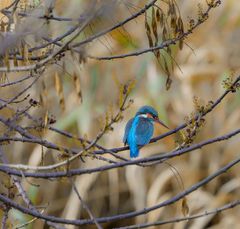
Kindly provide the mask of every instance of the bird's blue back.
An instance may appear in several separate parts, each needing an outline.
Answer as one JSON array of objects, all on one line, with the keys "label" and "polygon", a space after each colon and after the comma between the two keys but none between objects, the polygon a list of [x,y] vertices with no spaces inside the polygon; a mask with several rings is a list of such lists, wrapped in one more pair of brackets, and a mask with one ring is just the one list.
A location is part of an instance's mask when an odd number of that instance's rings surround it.
[{"label": "bird's blue back", "polygon": [[123,141],[124,143],[129,145],[130,149],[130,157],[137,157],[139,153],[139,147],[149,143],[150,140],[153,134],[153,126],[152,122],[151,122],[145,118],[137,116],[135,116],[135,117],[129,120],[126,126]]}]

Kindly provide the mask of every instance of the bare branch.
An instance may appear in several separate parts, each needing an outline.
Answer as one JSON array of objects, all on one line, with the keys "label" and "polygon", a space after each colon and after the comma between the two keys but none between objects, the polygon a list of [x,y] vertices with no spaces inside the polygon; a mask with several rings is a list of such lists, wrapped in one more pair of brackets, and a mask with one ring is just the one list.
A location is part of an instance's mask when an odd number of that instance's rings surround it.
[{"label": "bare branch", "polygon": [[[222,174],[226,173],[229,169],[236,165],[240,162],[240,158],[237,158],[215,172],[209,176],[199,182],[195,184],[191,187],[171,198],[159,204],[155,205],[151,207],[145,208],[142,210],[130,212],[113,216],[98,218],[96,218],[97,222],[100,223],[108,222],[112,221],[121,220],[138,216],[140,215],[149,213],[149,212],[174,203],[193,192],[199,188],[205,185],[214,179]],[[5,195],[0,194],[0,201],[1,201],[7,205],[17,209],[22,212],[45,220],[48,221],[58,223],[77,225],[79,225],[94,224],[94,220],[89,220],[85,219],[81,220],[69,220],[52,216],[46,216],[38,213],[22,206],[16,203],[12,200],[4,196]]]},{"label": "bare branch", "polygon": [[140,224],[125,226],[127,227],[118,227],[118,229],[129,229],[142,228],[146,228],[152,226],[154,226],[176,223],[184,221],[195,220],[193,219],[201,218],[206,216],[215,214],[228,210],[232,208],[238,207],[240,204],[240,200],[235,200],[218,208],[211,210],[205,211],[201,213],[192,215],[193,216],[182,217],[174,218],[167,220],[158,221],[151,223]]}]

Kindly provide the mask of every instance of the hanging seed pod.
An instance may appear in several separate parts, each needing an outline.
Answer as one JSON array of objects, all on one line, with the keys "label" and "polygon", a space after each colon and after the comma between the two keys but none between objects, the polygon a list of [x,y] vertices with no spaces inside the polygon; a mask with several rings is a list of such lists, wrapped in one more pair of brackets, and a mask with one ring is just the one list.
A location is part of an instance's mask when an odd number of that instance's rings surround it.
[{"label": "hanging seed pod", "polygon": [[171,16],[173,11],[173,6],[174,6],[171,0],[168,4],[168,8],[167,15],[170,16]]},{"label": "hanging seed pod", "polygon": [[173,28],[174,29],[176,25],[177,16],[176,11],[175,5],[173,4],[172,3],[171,16],[170,14],[171,18],[170,23],[171,28]]},{"label": "hanging seed pod", "polygon": [[155,46],[158,42],[158,36],[157,25],[157,21],[156,20],[154,7],[152,7],[152,29],[155,39]]},{"label": "hanging seed pod", "polygon": [[157,22],[160,22],[160,16],[161,18],[160,14],[160,10],[158,8],[156,11],[156,18]]},{"label": "hanging seed pod", "polygon": [[145,26],[147,37],[148,37],[149,47],[153,47],[153,40],[151,34],[151,30],[149,25],[147,21],[147,16],[145,11]]},{"label": "hanging seed pod", "polygon": [[77,97],[79,103],[82,103],[83,100],[82,95],[81,87],[80,83],[80,79],[75,72],[73,75],[73,81]]},{"label": "hanging seed pod", "polygon": [[65,103],[63,89],[62,83],[60,78],[57,72],[55,72],[55,87],[57,94],[59,97],[59,102],[62,110],[65,110]]},{"label": "hanging seed pod", "polygon": [[159,21],[160,23],[160,27],[163,27],[164,25],[164,15],[161,11],[160,13],[160,17]]},{"label": "hanging seed pod", "polygon": [[160,50],[158,49],[156,50],[154,50],[154,54],[157,59],[160,60]]},{"label": "hanging seed pod", "polygon": [[164,86],[166,86],[166,90],[169,90],[171,86],[172,81],[170,77],[170,73],[168,65],[166,59],[163,57],[164,64],[164,68],[167,75],[166,85]]},{"label": "hanging seed pod", "polygon": [[167,30],[165,26],[163,28],[162,37],[162,41],[166,41],[167,39]]},{"label": "hanging seed pod", "polygon": [[182,204],[181,209],[184,216],[188,216],[189,214],[189,208],[186,197],[185,196],[182,200]]},{"label": "hanging seed pod", "polygon": [[177,21],[177,25],[179,32],[180,35],[184,33],[184,25],[182,20],[180,16]]},{"label": "hanging seed pod", "polygon": [[183,39],[179,40],[179,49],[182,50],[183,46]]}]

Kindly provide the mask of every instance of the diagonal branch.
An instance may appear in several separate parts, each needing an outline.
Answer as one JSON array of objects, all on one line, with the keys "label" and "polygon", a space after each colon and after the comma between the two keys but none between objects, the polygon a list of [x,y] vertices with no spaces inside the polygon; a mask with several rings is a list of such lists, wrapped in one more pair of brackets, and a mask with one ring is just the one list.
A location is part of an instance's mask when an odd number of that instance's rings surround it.
[{"label": "diagonal branch", "polygon": [[[240,162],[240,158],[237,158],[218,170],[214,173],[199,182],[195,184],[191,187],[171,198],[159,204],[140,210],[126,213],[107,217],[96,218],[96,219],[98,223],[102,223],[120,220],[126,219],[149,213],[149,212],[172,204],[178,201],[196,190],[201,187],[205,185],[217,177],[226,172],[231,168],[236,165]],[[31,210],[18,204],[4,195],[0,194],[0,201],[7,205],[8,206],[12,207],[26,214],[28,214],[38,218],[57,223],[70,224],[75,225],[79,225],[94,224],[94,220],[88,219],[71,220],[60,218],[53,216],[47,216]]]},{"label": "diagonal branch", "polygon": [[[188,30],[185,32],[184,32],[177,37],[172,39],[167,40],[160,44],[155,46],[139,50],[130,53],[117,55],[98,57],[90,55],[86,56],[89,58],[97,60],[109,60],[120,59],[130,57],[137,56],[150,52],[154,52],[155,50],[164,49],[170,46],[170,45],[174,45],[178,42],[184,39],[189,35],[197,28],[202,24],[204,23],[206,19],[200,19],[202,20],[198,20],[197,23]],[[208,15],[209,13],[213,8],[210,4],[207,9],[203,14],[204,15]]]},{"label": "diagonal branch", "polygon": [[79,192],[78,191],[76,186],[72,178],[69,178],[70,181],[72,185],[73,189],[78,197],[78,198],[83,206],[86,210],[91,219],[93,219],[95,224],[98,229],[102,229],[101,225],[97,222],[95,217],[94,216],[92,212],[88,206],[82,198]]},{"label": "diagonal branch", "polygon": [[114,229],[132,229],[145,228],[153,226],[156,226],[175,223],[192,220],[210,215],[216,214],[239,206],[240,204],[240,200],[236,200],[217,208],[216,208],[212,210],[205,211],[201,213],[192,215],[191,216],[174,218],[167,220],[158,221],[151,223],[145,223],[141,224],[131,225],[124,227],[119,227]]},{"label": "diagonal branch", "polygon": [[21,177],[23,173],[25,177],[43,178],[45,179],[54,178],[58,178],[68,176],[74,176],[78,175],[89,174],[97,172],[101,172],[106,171],[112,169],[124,167],[137,164],[140,163],[153,162],[158,161],[163,162],[167,160],[168,159],[176,157],[184,154],[189,153],[195,150],[214,143],[228,140],[230,138],[239,134],[240,134],[240,129],[236,130],[222,136],[206,140],[199,143],[193,145],[189,147],[173,151],[169,153],[166,153],[162,155],[144,158],[127,161],[115,163],[116,164],[102,166],[94,168],[88,169],[89,168],[83,169],[72,169],[67,171],[42,173],[36,172],[32,172],[18,171],[15,169],[26,169],[29,167],[24,165],[10,164],[6,165],[2,164],[0,166],[0,171],[10,174],[16,175]]}]

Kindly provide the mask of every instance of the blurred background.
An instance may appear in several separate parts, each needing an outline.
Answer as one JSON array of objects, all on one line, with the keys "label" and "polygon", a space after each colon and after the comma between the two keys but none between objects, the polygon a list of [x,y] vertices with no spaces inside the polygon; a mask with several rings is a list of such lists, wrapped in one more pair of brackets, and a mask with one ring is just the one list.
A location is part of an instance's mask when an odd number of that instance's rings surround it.
[{"label": "blurred background", "polygon": [[[167,76],[152,53],[117,60],[97,60],[86,57],[86,62],[81,63],[70,53],[65,56],[60,65],[54,65],[48,68],[43,79],[31,89],[31,97],[39,101],[40,95],[44,97],[44,106],[31,110],[31,114],[42,118],[47,112],[55,117],[57,121],[53,126],[80,136],[85,136],[93,140],[100,130],[99,120],[112,105],[116,112],[119,93],[118,82],[125,84],[130,79],[135,80],[136,84],[130,95],[134,102],[124,114],[123,120],[113,126],[114,130],[102,138],[99,143],[106,148],[111,148],[123,146],[122,140],[125,124],[142,105],[151,105],[158,110],[160,118],[172,129],[183,123],[186,117],[194,111],[193,97],[197,96],[205,104],[210,100],[215,101],[224,91],[222,81],[231,74],[235,76],[239,75],[240,59],[240,5],[237,0],[222,1],[220,6],[212,10],[207,21],[199,27],[186,39],[182,50],[174,49],[172,54],[179,67],[175,65],[171,74],[172,84],[168,91],[165,86]],[[161,202],[183,191],[171,169],[165,163],[146,168],[133,166],[75,177],[75,184],[80,194],[96,217],[108,216],[142,209]],[[237,135],[226,142],[214,144],[168,161],[178,170],[186,189],[233,160],[239,155],[240,140]],[[81,204],[68,179],[50,181],[38,179],[23,179],[22,182],[30,198],[35,205],[45,206],[45,214],[72,219],[89,218],[88,214]],[[144,24],[144,15],[143,15],[126,24],[123,28],[115,30],[85,46],[84,54],[92,56],[108,56],[126,53],[149,47]],[[240,198],[240,181],[238,165],[188,196],[188,205],[192,214],[215,208]],[[206,122],[195,140],[197,142],[228,133],[240,126],[240,91],[236,93],[228,95],[215,110],[206,116]],[[144,6],[149,1],[124,0],[105,8],[106,12],[95,20],[77,40],[79,41],[130,16]],[[161,226],[160,228],[238,228],[239,223],[240,208],[235,208],[222,213],[205,217],[189,222],[183,222],[172,225]],[[15,143],[3,147],[10,162],[39,165],[41,161],[42,146],[25,143]],[[104,224],[104,229],[145,222],[152,222],[182,215],[181,204],[177,203],[135,218]],[[74,0],[70,1],[61,0],[55,2],[54,15],[76,18],[88,7],[87,1]],[[45,21],[34,20],[31,29],[38,25],[41,30],[39,36],[46,35],[55,38],[72,26],[74,22],[51,21],[46,26]],[[177,133],[141,149],[141,158],[156,154],[173,150],[176,146]],[[186,26],[190,17],[197,19],[199,2],[205,10],[207,1],[178,0],[177,4],[180,10],[183,21]],[[41,137],[55,143],[75,147],[78,143],[47,131]],[[65,105],[62,109],[54,84],[54,76],[56,72],[60,76],[63,87]],[[12,209],[8,220],[14,225],[20,224],[32,218]],[[44,164],[56,163],[60,160],[58,153],[44,149]],[[18,85],[0,89],[1,98],[10,98],[23,85]],[[50,1],[30,1],[36,8],[35,13],[43,12]],[[82,103],[74,90],[73,74],[77,75],[80,81]],[[86,163],[79,162],[79,166],[86,168],[102,165],[101,161],[86,159]],[[44,228],[44,223],[38,219],[26,228]],[[1,9],[10,4],[10,0],[1,0],[0,5]],[[155,127],[155,136],[165,132],[163,128]],[[11,80],[24,75],[23,73],[9,75]],[[19,1],[29,9],[30,0]],[[123,151],[119,154],[129,159],[129,151]],[[24,126],[29,125],[28,120],[23,119],[19,123]],[[5,109],[0,115],[7,116],[11,112]],[[30,36],[28,44],[37,43],[37,37],[34,41]],[[81,228],[95,228],[94,225]],[[6,175],[0,174],[2,180]],[[158,1],[160,7],[162,2]]]}]

